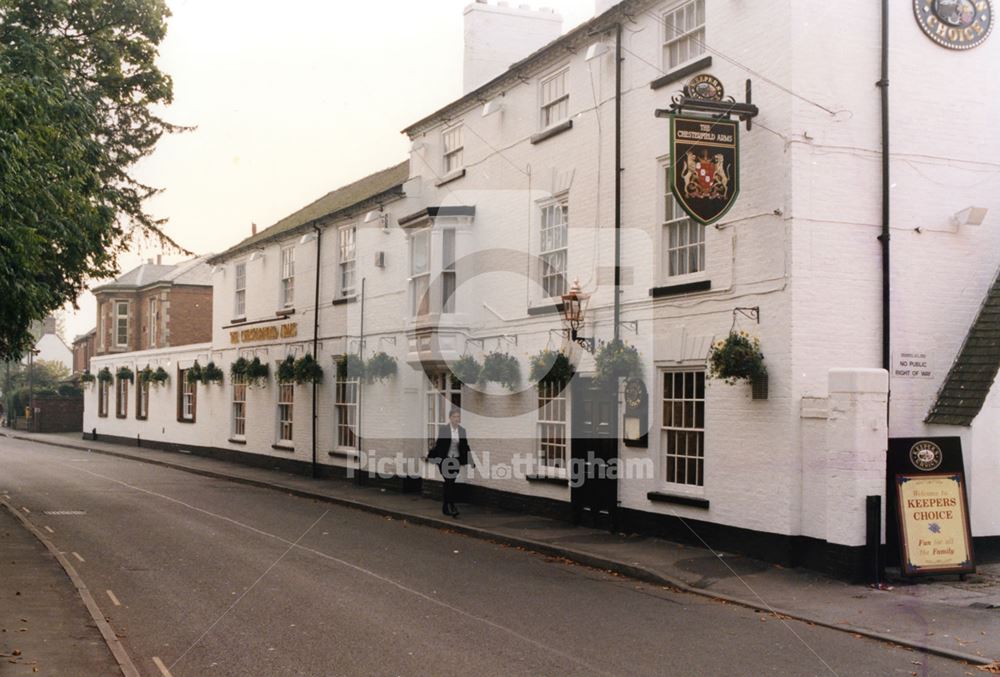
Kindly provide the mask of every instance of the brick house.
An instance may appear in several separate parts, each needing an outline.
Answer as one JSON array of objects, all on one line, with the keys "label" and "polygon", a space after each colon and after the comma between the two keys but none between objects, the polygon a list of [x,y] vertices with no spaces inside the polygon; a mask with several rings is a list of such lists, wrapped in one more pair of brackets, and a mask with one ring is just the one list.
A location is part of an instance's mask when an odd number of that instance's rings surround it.
[{"label": "brick house", "polygon": [[83,334],[76,336],[72,343],[73,363],[72,372],[75,374],[81,374],[89,368],[90,358],[95,355],[97,330],[96,327]]}]

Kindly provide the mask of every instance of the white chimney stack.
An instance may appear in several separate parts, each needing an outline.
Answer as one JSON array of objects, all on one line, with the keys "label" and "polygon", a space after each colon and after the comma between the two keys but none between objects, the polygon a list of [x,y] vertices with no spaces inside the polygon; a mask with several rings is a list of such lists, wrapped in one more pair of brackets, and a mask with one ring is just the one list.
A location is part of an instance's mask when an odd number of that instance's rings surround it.
[{"label": "white chimney stack", "polygon": [[595,0],[595,16],[600,15],[614,6],[619,4],[620,0]]},{"label": "white chimney stack", "polygon": [[464,53],[463,94],[467,94],[505,71],[514,63],[526,57],[543,46],[556,39],[562,34],[562,17],[553,10],[547,8],[533,9],[527,5],[512,7],[502,0],[494,5],[482,0],[478,0],[464,9],[465,42]]}]

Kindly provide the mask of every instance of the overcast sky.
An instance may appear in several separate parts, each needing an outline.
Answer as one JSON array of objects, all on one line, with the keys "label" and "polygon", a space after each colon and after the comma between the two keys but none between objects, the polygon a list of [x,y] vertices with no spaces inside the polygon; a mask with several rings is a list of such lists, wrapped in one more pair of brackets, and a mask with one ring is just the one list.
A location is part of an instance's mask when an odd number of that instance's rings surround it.
[{"label": "overcast sky", "polygon": [[[159,66],[174,79],[174,103],[162,113],[168,121],[197,129],[162,139],[154,154],[135,168],[138,179],[165,190],[147,204],[154,216],[169,219],[165,232],[195,253],[219,252],[250,234],[251,222],[264,228],[339,186],[403,160],[409,148],[401,129],[461,95],[463,32],[463,10],[470,0],[385,0],[365,3],[340,0],[287,0],[283,4],[253,0],[167,0],[173,15],[160,50]],[[594,0],[542,0],[529,5],[555,8],[563,17],[565,31],[593,15]],[[80,310],[67,316],[67,340],[94,327],[96,317],[92,294],[80,298]],[[120,259],[123,273],[160,252],[147,248]]]}]

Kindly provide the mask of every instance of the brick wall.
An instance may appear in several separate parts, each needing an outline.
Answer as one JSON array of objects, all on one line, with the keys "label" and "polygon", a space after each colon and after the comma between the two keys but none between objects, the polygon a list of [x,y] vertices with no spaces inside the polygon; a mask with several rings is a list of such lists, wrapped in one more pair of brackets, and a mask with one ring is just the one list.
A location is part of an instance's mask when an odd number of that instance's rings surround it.
[{"label": "brick wall", "polygon": [[82,428],[84,407],[84,397],[70,398],[55,398],[35,397],[35,403],[37,420],[35,431],[45,433],[70,432],[80,432]]},{"label": "brick wall", "polygon": [[166,335],[163,342],[167,345],[176,346],[206,342],[212,339],[213,291],[212,287],[175,286],[170,289],[168,300],[161,302],[161,312],[165,317]]}]

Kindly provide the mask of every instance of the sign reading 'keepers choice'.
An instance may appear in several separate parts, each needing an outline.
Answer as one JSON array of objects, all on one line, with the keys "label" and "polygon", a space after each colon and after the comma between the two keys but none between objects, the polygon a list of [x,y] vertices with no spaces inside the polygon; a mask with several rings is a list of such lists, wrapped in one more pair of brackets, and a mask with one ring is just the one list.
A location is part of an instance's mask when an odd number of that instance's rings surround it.
[{"label": "sign reading 'keepers choice'", "polygon": [[723,216],[734,203],[739,191],[739,172],[738,121],[674,115],[670,119],[671,192],[684,211],[697,221],[704,224],[713,223]]},{"label": "sign reading 'keepers choice'", "polygon": [[962,473],[929,473],[925,474],[899,474],[896,478],[901,526],[901,562],[907,575],[934,573],[967,573],[975,570],[963,478]]}]

